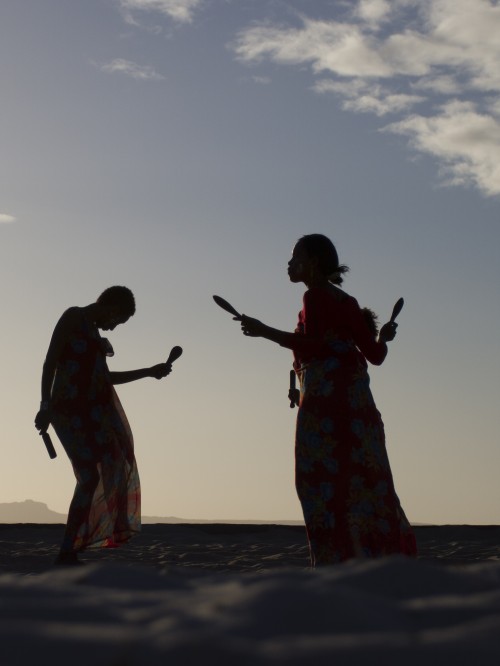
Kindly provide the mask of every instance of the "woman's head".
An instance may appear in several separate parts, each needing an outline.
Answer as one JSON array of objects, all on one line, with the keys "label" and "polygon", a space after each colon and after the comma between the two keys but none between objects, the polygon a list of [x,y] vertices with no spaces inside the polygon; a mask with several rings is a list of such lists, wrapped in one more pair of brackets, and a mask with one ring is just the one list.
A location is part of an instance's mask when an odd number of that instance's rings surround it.
[{"label": "woman's head", "polygon": [[100,328],[107,330],[113,330],[116,325],[126,322],[135,312],[135,299],[131,290],[123,286],[113,286],[104,290],[98,298],[96,303],[99,307],[102,314],[101,320],[98,324]]},{"label": "woman's head", "polygon": [[294,251],[308,260],[310,270],[315,271],[319,278],[325,279],[337,285],[341,285],[343,281],[342,275],[349,270],[347,266],[339,264],[339,258],[335,246],[329,238],[321,234],[309,234],[301,237],[297,243]]}]

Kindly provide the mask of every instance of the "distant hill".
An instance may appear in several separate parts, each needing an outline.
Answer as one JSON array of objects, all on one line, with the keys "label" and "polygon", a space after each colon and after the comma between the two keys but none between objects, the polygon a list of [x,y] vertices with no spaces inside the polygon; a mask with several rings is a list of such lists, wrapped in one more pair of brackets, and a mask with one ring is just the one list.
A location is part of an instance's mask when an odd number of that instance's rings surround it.
[{"label": "distant hill", "polygon": [[[0,524],[19,523],[39,523],[43,524],[64,523],[66,522],[67,515],[53,511],[44,503],[32,500],[25,500],[21,502],[0,503]],[[206,524],[215,523],[238,524],[275,524],[292,525],[301,524],[301,521],[279,521],[245,520],[223,520],[213,519],[209,520],[195,519],[188,519],[173,517],[142,516],[142,520],[143,524],[156,524],[160,523],[169,524]]]},{"label": "distant hill", "polygon": [[223,524],[246,525],[300,525],[304,523],[302,521],[284,520],[268,521],[270,520],[256,520],[207,519],[190,519],[171,517],[142,516],[142,524],[157,524],[161,523],[168,524]]},{"label": "distant hill", "polygon": [[47,504],[31,500],[26,500],[21,502],[4,503],[0,503],[0,523],[41,523],[45,524],[54,523],[66,523],[66,515],[53,511],[48,508]]}]

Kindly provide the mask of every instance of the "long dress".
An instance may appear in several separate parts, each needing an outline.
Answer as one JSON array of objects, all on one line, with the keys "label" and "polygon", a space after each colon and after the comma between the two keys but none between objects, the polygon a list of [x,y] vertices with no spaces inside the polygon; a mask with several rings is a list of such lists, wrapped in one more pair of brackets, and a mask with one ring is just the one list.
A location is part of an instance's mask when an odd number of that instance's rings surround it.
[{"label": "long dress", "polygon": [[140,483],[134,454],[132,432],[111,381],[106,361],[106,341],[101,337],[95,324],[86,318],[81,308],[75,308],[77,322],[62,351],[56,370],[51,399],[52,425],[72,464],[77,482],[69,513],[63,549],[79,551],[91,546],[111,547],[128,539],[140,530]]},{"label": "long dress", "polygon": [[388,347],[376,341],[356,300],[337,287],[330,286],[323,288],[312,288],[305,293],[297,328],[291,345],[295,358],[294,365],[300,380],[301,394],[297,417],[295,450],[296,470],[296,488],[303,510],[313,566],[338,562],[355,557],[374,557],[396,553],[416,555],[416,540],[396,494],[385,444],[384,426],[371,392],[366,359],[375,364],[383,363]]}]

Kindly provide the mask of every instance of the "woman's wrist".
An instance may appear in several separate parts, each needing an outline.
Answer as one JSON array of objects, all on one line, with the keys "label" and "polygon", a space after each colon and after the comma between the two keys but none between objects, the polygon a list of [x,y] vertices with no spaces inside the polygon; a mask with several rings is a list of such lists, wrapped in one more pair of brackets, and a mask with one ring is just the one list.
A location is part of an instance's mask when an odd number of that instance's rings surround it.
[{"label": "woman's wrist", "polygon": [[378,340],[378,342],[386,346],[388,341],[383,335],[379,335]]},{"label": "woman's wrist", "polygon": [[40,403],[40,411],[49,411],[50,407],[50,402],[47,400],[42,400]]}]

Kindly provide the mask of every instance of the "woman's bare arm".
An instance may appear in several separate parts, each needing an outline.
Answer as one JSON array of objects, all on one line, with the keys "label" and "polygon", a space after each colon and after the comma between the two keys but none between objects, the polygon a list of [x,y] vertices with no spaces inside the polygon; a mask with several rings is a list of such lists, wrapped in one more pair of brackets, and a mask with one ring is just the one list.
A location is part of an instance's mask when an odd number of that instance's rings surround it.
[{"label": "woman's bare arm", "polygon": [[78,314],[77,309],[71,308],[64,313],[59,320],[54,329],[43,366],[41,384],[41,408],[35,418],[35,422],[36,428],[42,431],[46,431],[50,423],[50,399],[58,362],[65,344],[75,324]]},{"label": "woman's bare arm", "polygon": [[148,377],[160,379],[170,374],[173,365],[169,363],[161,363],[151,367],[128,371],[110,372],[111,381],[113,385],[117,385],[131,382]]}]

